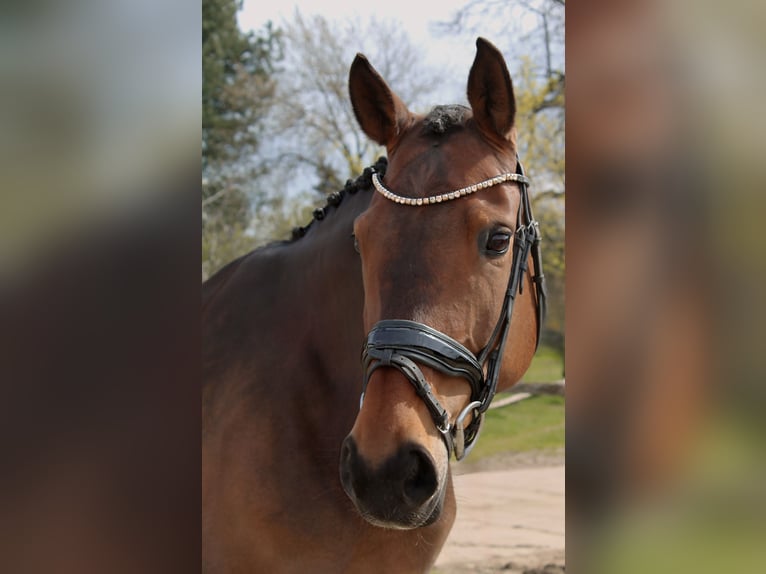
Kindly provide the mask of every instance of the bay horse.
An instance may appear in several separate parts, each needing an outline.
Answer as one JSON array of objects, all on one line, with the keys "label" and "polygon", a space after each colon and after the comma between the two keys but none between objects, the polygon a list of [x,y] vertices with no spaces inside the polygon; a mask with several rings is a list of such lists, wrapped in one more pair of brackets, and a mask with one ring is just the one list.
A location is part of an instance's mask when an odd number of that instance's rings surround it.
[{"label": "bay horse", "polygon": [[204,384],[202,449],[203,507],[203,568],[205,572],[424,573],[433,565],[456,517],[449,462],[453,451],[458,460],[470,450],[493,395],[518,381],[531,361],[538,341],[545,293],[539,254],[540,235],[530,208],[525,175],[516,155],[515,106],[512,82],[502,55],[491,43],[479,37],[467,87],[469,106],[438,106],[425,116],[412,113],[360,53],[349,70],[349,92],[355,116],[366,135],[386,148],[387,155],[317,210],[309,227],[296,229],[292,240],[263,247],[228,264],[203,285],[202,318]]}]

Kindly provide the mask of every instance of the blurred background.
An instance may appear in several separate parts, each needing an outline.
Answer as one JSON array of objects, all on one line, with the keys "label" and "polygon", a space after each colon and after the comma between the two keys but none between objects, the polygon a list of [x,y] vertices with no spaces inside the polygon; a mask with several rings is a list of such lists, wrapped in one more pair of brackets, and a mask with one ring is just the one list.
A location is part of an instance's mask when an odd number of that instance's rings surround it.
[{"label": "blurred background", "polygon": [[766,89],[763,34],[756,30],[766,15],[763,3],[661,2],[646,0],[609,2],[592,0],[570,3],[567,10],[567,407],[567,571],[580,573],[760,571],[766,561],[766,461],[764,457],[764,263],[763,238],[757,231],[764,216],[764,166],[762,148],[764,117],[756,98]]},{"label": "blurred background", "polygon": [[200,498],[199,297],[200,96],[202,84],[199,4],[176,1],[33,0],[4,2],[0,8],[0,509],[0,571],[9,573],[190,572],[199,567]]}]

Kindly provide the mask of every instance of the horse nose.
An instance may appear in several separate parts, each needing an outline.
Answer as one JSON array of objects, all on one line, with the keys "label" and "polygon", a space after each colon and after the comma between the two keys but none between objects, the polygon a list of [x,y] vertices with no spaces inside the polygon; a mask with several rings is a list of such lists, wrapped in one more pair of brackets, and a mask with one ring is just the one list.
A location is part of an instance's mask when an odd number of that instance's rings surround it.
[{"label": "horse nose", "polygon": [[439,489],[439,478],[435,463],[426,449],[413,443],[405,443],[391,456],[375,468],[368,464],[360,453],[353,437],[348,436],[341,447],[340,468],[341,482],[345,491],[363,516],[381,525],[392,525],[410,527],[420,526],[430,518],[435,508],[434,499]]}]

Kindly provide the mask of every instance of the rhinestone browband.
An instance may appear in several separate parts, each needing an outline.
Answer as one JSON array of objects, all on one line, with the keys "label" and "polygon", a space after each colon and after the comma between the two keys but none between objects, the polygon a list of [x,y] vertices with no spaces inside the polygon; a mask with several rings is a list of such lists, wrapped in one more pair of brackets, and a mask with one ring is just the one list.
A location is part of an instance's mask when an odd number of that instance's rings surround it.
[{"label": "rhinestone browband", "polygon": [[377,173],[373,173],[371,179],[376,190],[386,198],[399,204],[420,206],[448,201],[462,197],[476,192],[505,182],[512,181],[530,185],[530,180],[526,176],[516,173],[505,173],[475,184],[470,185],[460,189],[439,195],[422,198],[410,198],[397,195],[386,188],[380,181]]}]

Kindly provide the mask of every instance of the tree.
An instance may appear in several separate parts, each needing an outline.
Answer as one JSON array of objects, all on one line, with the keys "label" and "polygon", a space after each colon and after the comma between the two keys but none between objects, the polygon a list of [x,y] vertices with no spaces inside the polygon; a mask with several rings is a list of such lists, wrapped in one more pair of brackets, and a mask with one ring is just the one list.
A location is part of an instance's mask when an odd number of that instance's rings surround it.
[{"label": "tree", "polygon": [[[563,76],[564,58],[565,4],[564,0],[520,0],[512,3],[505,0],[471,0],[453,14],[450,20],[437,23],[434,28],[445,33],[464,33],[490,35],[505,39],[506,44],[502,47],[516,53],[529,55],[535,62],[539,62],[546,77]],[[534,26],[529,25],[533,20],[537,21]]]},{"label": "tree", "polygon": [[238,159],[251,150],[247,147],[257,145],[258,127],[272,100],[274,85],[272,77],[279,54],[279,36],[269,23],[260,34],[240,32],[236,19],[236,12],[241,8],[241,0],[203,0],[202,47],[203,80],[202,95],[202,147],[203,169],[209,168],[214,162]]},{"label": "tree", "polygon": [[276,63],[280,56],[279,34],[268,24],[259,34],[240,32],[235,18],[241,2],[235,0],[203,0],[202,52],[203,60],[202,118],[202,218],[203,251],[202,274],[204,279],[220,266],[252,247],[252,239],[248,236],[252,207],[251,195],[248,188],[267,171],[266,166],[253,160],[259,144],[268,111],[273,103],[275,84],[273,78]]},{"label": "tree", "polygon": [[395,22],[372,19],[364,25],[358,21],[331,22],[320,16],[304,17],[297,11],[292,23],[284,27],[285,57],[284,68],[279,76],[278,103],[275,109],[275,127],[279,142],[272,151],[281,168],[313,180],[313,187],[321,193],[336,192],[347,178],[357,176],[365,166],[373,163],[383,150],[361,132],[354,117],[348,95],[348,70],[356,52],[363,51],[385,79],[413,109],[425,105],[438,83],[438,73],[423,66],[419,53],[403,30]]}]

